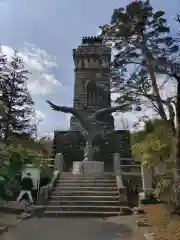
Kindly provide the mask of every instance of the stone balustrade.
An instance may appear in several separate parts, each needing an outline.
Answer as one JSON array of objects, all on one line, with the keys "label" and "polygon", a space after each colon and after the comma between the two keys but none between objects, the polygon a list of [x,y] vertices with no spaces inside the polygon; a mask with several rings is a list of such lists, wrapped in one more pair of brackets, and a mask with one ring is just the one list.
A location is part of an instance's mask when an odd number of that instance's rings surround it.
[{"label": "stone balustrade", "polygon": [[49,196],[53,188],[58,177],[60,173],[60,171],[56,170],[55,170],[53,174],[53,176],[50,183],[48,185],[40,187],[38,197],[38,204],[41,205],[46,205],[48,201]]}]

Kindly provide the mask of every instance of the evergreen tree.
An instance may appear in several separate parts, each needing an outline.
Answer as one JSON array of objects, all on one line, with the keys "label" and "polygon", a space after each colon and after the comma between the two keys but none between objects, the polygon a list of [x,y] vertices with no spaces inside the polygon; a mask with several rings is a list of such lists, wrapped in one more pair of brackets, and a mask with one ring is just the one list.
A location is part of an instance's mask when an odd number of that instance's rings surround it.
[{"label": "evergreen tree", "polygon": [[1,47],[0,50],[0,138],[2,141],[3,132],[3,128],[5,119],[3,117],[5,113],[5,107],[4,103],[2,99],[2,93],[3,95],[2,88],[3,84],[6,78],[6,74],[7,62],[7,56],[3,53]]},{"label": "evergreen tree", "polygon": [[13,58],[9,61],[5,61],[1,74],[3,76],[1,80],[0,90],[1,92],[0,101],[2,104],[4,109],[3,113],[1,117],[2,129],[2,134],[4,141],[8,141],[10,137],[14,136],[18,136],[31,135],[33,130],[33,125],[31,124],[31,120],[35,113],[34,108],[34,103],[31,97],[27,87],[28,73],[27,69],[26,71],[24,65],[22,58],[18,56],[17,52],[14,52]]},{"label": "evergreen tree", "polygon": [[160,74],[167,75],[167,64],[171,63],[172,57],[178,50],[178,47],[175,40],[169,35],[170,30],[164,17],[165,12],[161,11],[154,12],[153,9],[148,0],[146,1],[134,1],[126,6],[126,8],[115,9],[111,19],[110,25],[105,25],[101,27],[102,31],[102,36],[106,42],[110,42],[113,43],[113,47],[116,51],[112,66],[112,89],[120,94],[120,96],[117,100],[117,102],[128,101],[135,104],[140,105],[141,101],[150,102],[156,112],[160,115],[162,119],[167,120],[168,118],[165,110],[169,102],[169,99],[161,99],[160,90],[157,79]]}]

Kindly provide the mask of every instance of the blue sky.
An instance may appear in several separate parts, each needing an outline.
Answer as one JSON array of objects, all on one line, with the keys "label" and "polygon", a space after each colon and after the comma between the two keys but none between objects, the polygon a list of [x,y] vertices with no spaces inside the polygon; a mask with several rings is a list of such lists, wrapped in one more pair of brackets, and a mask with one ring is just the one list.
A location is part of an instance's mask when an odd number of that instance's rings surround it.
[{"label": "blue sky", "polygon": [[[0,42],[4,47],[5,51],[10,55],[12,48],[16,48],[24,58],[26,65],[32,73],[28,84],[34,100],[39,117],[44,119],[39,125],[39,131],[40,135],[49,133],[56,129],[67,129],[69,125],[69,116],[62,113],[53,112],[45,102],[47,98],[57,104],[71,106],[73,97],[74,76],[73,67],[72,49],[77,47],[81,42],[82,36],[96,35],[99,31],[98,26],[109,22],[112,12],[114,8],[124,6],[130,2],[126,0],[92,0],[90,1],[84,0],[0,0]],[[174,19],[175,15],[180,9],[180,2],[177,0],[168,1],[162,0],[152,0],[151,2],[156,9],[162,9],[167,13],[167,17],[175,32],[176,26]],[[118,119],[115,124],[118,125]]]}]

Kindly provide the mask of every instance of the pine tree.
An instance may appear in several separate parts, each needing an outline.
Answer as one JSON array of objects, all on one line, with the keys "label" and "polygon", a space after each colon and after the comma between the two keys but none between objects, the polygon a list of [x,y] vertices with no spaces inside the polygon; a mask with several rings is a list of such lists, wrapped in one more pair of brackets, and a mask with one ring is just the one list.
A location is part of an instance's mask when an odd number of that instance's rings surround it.
[{"label": "pine tree", "polygon": [[34,108],[34,103],[32,99],[28,90],[27,85],[28,76],[29,72],[25,69],[23,61],[19,55],[15,51],[11,60],[5,62],[2,72],[3,77],[1,81],[0,89],[1,91],[0,102],[2,103],[4,110],[1,118],[2,128],[2,133],[4,141],[8,141],[10,137],[14,136],[31,135],[33,130],[33,126],[30,122],[35,114]]},{"label": "pine tree", "polygon": [[[116,92],[120,93],[120,98],[117,99],[117,102],[126,101],[139,105],[143,99],[143,101],[150,102],[154,109],[164,120],[168,120],[165,110],[169,101],[161,98],[157,77],[162,74],[168,75],[166,69],[174,54],[179,50],[175,40],[169,35],[170,30],[164,17],[165,12],[161,11],[155,12],[150,4],[148,0],[146,1],[134,1],[126,6],[126,8],[115,9],[111,19],[110,25],[105,25],[101,27],[102,31],[102,36],[106,42],[113,42],[113,47],[116,51],[112,66],[112,87]],[[174,126],[172,126],[174,132]]]},{"label": "pine tree", "polygon": [[4,103],[2,99],[2,93],[3,95],[2,88],[3,84],[6,78],[6,74],[7,60],[7,56],[3,53],[1,47],[0,50],[0,140],[2,140],[3,132],[4,121],[5,119],[3,117],[5,113],[5,107]]}]

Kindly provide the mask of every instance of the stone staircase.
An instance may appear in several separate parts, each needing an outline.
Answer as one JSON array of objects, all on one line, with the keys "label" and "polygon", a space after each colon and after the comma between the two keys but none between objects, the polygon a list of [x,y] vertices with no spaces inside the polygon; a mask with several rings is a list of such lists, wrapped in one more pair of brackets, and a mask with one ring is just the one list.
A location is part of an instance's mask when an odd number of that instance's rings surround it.
[{"label": "stone staircase", "polygon": [[57,181],[56,185],[50,197],[48,204],[45,209],[44,214],[46,216],[72,216],[111,216],[118,215],[126,208],[123,203],[120,203],[118,190],[116,184],[116,177],[107,174],[92,176],[76,176],[69,173],[63,173]]}]

